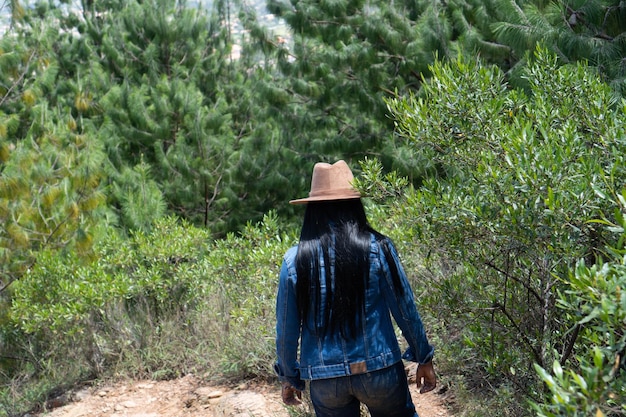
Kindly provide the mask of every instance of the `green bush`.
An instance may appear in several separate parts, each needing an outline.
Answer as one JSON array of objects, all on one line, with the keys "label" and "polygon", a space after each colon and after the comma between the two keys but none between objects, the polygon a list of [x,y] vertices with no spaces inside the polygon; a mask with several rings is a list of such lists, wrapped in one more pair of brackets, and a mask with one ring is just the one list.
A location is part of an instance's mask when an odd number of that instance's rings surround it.
[{"label": "green bush", "polygon": [[[491,395],[503,386],[510,386],[516,394],[509,397],[515,403],[526,397],[541,399],[541,386],[533,364],[548,368],[559,351],[562,356],[571,343],[570,322],[556,303],[556,296],[565,289],[568,275],[580,258],[592,264],[614,237],[594,221],[612,212],[612,203],[599,197],[623,186],[626,116],[623,105],[592,70],[581,64],[558,67],[556,58],[539,47],[525,73],[530,92],[509,89],[501,70],[459,58],[456,62],[434,64],[432,80],[424,84],[420,94],[387,101],[399,134],[406,138],[408,144],[432,160],[438,170],[417,189],[409,189],[406,196],[395,204],[395,218],[403,219],[409,236],[424,255],[423,282],[430,287],[421,300],[443,324],[439,357],[448,358],[450,371],[462,375],[469,391]],[[491,415],[507,412],[502,406]]]},{"label": "green bush", "polygon": [[[26,365],[3,368],[3,387],[0,400],[8,415],[26,410],[37,401],[42,401],[60,387],[85,378],[116,376],[167,378],[193,373],[210,378],[270,377],[274,354],[274,298],[282,256],[295,237],[280,231],[275,214],[268,214],[261,224],[247,226],[241,234],[214,241],[208,231],[168,218],[157,220],[149,231],[136,232],[127,237],[111,233],[106,240],[96,243],[94,261],[85,261],[69,253],[42,252],[35,266],[20,280],[15,282],[13,302],[2,331],[5,347],[15,351],[19,363]],[[77,358],[68,365],[68,357]]]},{"label": "green bush", "polygon": [[617,223],[608,222],[610,230],[615,231],[620,238],[616,246],[608,249],[605,262],[601,260],[592,266],[587,266],[582,259],[566,280],[564,290],[559,292],[556,301],[570,327],[573,342],[569,348],[572,352],[565,361],[554,361],[551,368],[545,369],[537,365],[537,371],[550,393],[543,402],[532,404],[539,417],[572,416],[626,416],[626,294],[624,290],[626,286],[626,251],[623,244],[626,237],[624,215],[626,211],[626,190],[618,195],[621,208],[616,214]]}]

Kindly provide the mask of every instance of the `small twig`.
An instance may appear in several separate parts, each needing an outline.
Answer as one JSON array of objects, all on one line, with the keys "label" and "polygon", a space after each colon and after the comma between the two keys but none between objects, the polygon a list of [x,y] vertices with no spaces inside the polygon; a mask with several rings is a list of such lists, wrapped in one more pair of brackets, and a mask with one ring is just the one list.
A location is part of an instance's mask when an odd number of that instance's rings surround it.
[{"label": "small twig", "polygon": [[25,76],[29,71],[30,64],[35,54],[34,50],[29,57],[27,62],[25,66],[25,70],[21,73],[19,77],[8,90],[4,95],[0,101],[0,106],[2,106],[6,100],[7,100],[10,95],[12,91],[17,85],[21,83]]},{"label": "small twig", "polygon": [[542,298],[537,291],[521,279],[516,277],[512,275],[500,268],[491,261],[485,261],[484,264],[502,274],[506,277],[511,279],[519,283],[531,293],[538,301],[542,301]]},{"label": "small twig", "polygon": [[577,323],[574,328],[573,333],[568,342],[563,352],[560,360],[560,364],[563,366],[570,356],[573,350],[574,345],[576,341],[581,328],[581,327],[580,323]]},{"label": "small twig", "polygon": [[532,342],[529,337],[525,334],[518,324],[501,303],[495,302],[494,305],[509,321],[517,331],[519,335],[528,346],[533,354],[537,363],[543,367],[543,359],[540,352],[534,347]]}]

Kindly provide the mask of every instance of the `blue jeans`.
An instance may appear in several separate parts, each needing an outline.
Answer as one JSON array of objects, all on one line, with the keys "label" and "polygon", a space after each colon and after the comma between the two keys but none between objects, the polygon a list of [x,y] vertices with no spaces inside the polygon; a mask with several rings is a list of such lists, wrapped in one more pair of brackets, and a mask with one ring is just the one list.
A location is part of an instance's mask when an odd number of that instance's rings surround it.
[{"label": "blue jeans", "polygon": [[360,403],[365,404],[370,412],[371,417],[418,417],[410,395],[407,380],[402,361],[391,366],[377,371],[342,377],[314,380],[310,381],[310,390],[311,398],[317,417],[360,417]]}]

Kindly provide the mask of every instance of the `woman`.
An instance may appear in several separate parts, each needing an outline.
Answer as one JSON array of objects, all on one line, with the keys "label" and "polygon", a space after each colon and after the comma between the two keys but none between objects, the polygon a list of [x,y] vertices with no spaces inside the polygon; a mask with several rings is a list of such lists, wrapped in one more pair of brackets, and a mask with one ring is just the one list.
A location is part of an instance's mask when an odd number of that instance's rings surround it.
[{"label": "woman", "polygon": [[[282,399],[288,405],[297,405],[305,387],[304,380],[310,380],[310,395],[317,417],[359,417],[361,403],[365,404],[373,417],[417,417],[409,391],[402,358],[418,362],[417,383],[423,393],[434,389],[436,382],[432,361],[434,350],[428,342],[410,287],[394,246],[390,240],[369,226],[359,192],[352,187],[353,175],[344,160],[333,164],[319,163],[314,166],[309,197],[289,202],[293,204],[307,204],[299,244],[288,250],[283,259],[277,298],[277,361],[275,369],[282,383]],[[405,355],[401,354],[389,312],[395,319],[409,345]],[[297,356],[300,347],[299,362]]]}]

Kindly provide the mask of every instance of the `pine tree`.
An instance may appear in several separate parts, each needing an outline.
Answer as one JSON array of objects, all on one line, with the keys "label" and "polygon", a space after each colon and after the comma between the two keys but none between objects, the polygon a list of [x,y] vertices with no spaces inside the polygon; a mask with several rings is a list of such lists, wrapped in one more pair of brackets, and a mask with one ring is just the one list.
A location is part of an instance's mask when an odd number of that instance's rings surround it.
[{"label": "pine tree", "polygon": [[104,160],[101,144],[79,130],[75,117],[68,108],[60,104],[50,92],[55,91],[59,69],[53,51],[58,32],[43,19],[35,19],[22,8],[18,2],[12,2],[13,24],[10,35],[0,38],[0,292],[4,291],[36,261],[38,251],[44,248],[58,250],[72,247],[81,252],[88,252],[101,215],[104,198],[101,188]]},{"label": "pine tree", "polygon": [[74,112],[74,108],[83,106],[84,96],[64,93],[67,85],[58,81],[61,70],[53,50],[60,40],[59,31],[51,16],[37,18],[37,14],[46,15],[44,5],[27,13],[24,8],[17,14],[19,4],[15,2],[13,6],[13,20],[10,34],[0,40],[0,289],[4,301],[9,299],[11,283],[19,279],[37,259],[38,253],[43,249],[52,251],[71,250],[88,255],[100,225],[107,215],[103,187],[106,159],[101,142],[93,135],[86,133],[79,113]]},{"label": "pine tree", "polygon": [[[237,60],[231,56],[232,42],[246,42],[230,29],[238,5],[233,2],[217,2],[214,14],[187,8],[184,2],[169,0],[134,2],[109,0],[105,2],[84,2],[82,16],[77,16],[50,5],[39,10],[39,19],[57,23],[47,23],[52,35],[47,38],[57,68],[46,94],[49,100],[67,111],[76,123],[78,131],[104,143],[110,162],[105,165],[111,190],[127,190],[109,194],[109,204],[116,209],[122,226],[149,224],[145,211],[139,210],[132,215],[128,211],[141,197],[128,198],[128,174],[149,167],[150,172],[142,186],[150,188],[152,179],[157,184],[170,211],[217,232],[233,230],[249,221],[259,221],[266,212],[293,195],[288,189],[293,182],[285,172],[278,174],[276,168],[298,166],[301,161],[285,146],[290,136],[281,136],[273,112],[278,108],[267,105],[267,91],[280,91],[271,85],[276,79],[276,73],[269,61],[261,65],[258,54],[250,53]],[[289,160],[287,164],[276,164],[281,159]],[[39,21],[30,15],[31,22]]]},{"label": "pine tree", "polygon": [[[388,169],[394,167],[417,182],[434,169],[433,163],[397,139],[383,99],[419,90],[435,59],[449,59],[461,54],[480,55],[485,62],[495,63],[514,76],[525,52],[549,30],[557,34],[557,20],[547,13],[551,6],[542,1],[519,3],[511,0],[396,1],[270,1],[269,9],[283,18],[292,32],[288,39],[281,38],[258,22],[253,14],[236,0],[217,1],[213,13],[188,8],[184,1],[166,0],[132,1],[109,0],[100,2],[84,1],[78,16],[51,5],[40,5],[23,19],[32,27],[38,19],[49,21],[32,40],[24,38],[20,60],[39,43],[54,53],[55,68],[41,93],[76,122],[78,131],[103,142],[110,161],[108,182],[112,185],[146,163],[154,180],[172,212],[218,231],[232,230],[250,220],[258,220],[267,210],[277,207],[289,214],[283,203],[295,195],[306,192],[311,165],[319,160],[348,159],[352,164],[368,155],[378,155]],[[33,90],[8,89],[21,73],[2,72],[8,94],[3,99],[9,114],[22,114],[22,92],[27,98]],[[620,7],[606,8],[606,29],[619,45]],[[528,22],[528,36],[513,36],[507,40],[504,22]],[[109,200],[123,218],[124,203],[114,194]],[[0,65],[10,66],[19,54],[2,54]],[[235,59],[230,54],[235,43],[242,45],[241,56]],[[236,14],[245,30],[241,34],[233,31]],[[533,6],[544,14],[531,19]],[[24,65],[22,74],[31,75]]]},{"label": "pine tree", "polygon": [[149,231],[156,220],[165,216],[167,206],[163,195],[157,183],[153,179],[151,173],[151,167],[147,164],[142,162],[132,169],[124,167],[121,173],[116,175],[109,173],[114,179],[112,182],[112,194],[115,200],[119,202],[119,208],[121,220],[121,225],[128,229],[132,230]]},{"label": "pine tree", "polygon": [[[110,1],[104,2],[83,2],[83,17],[77,20],[70,15],[59,16],[59,21],[69,29],[74,28],[82,35],[77,37],[71,29],[61,35],[57,50],[60,67],[58,95],[60,100],[75,97],[72,107],[80,126],[103,142],[111,163],[109,180],[113,189],[128,189],[126,177],[130,173],[150,167],[150,175],[157,183],[170,210],[197,223],[213,226],[213,204],[214,194],[219,193],[225,167],[223,161],[230,152],[233,136],[229,127],[230,116],[220,92],[228,54],[226,42],[227,33],[215,16],[211,21],[204,11],[187,8],[185,3],[173,0],[131,1]],[[128,224],[147,225],[146,211],[128,212],[132,207],[139,209],[139,205],[127,203],[141,200],[141,196],[130,197],[117,191],[111,195],[111,203],[118,208],[122,219],[135,219]],[[150,180],[143,185],[150,188]]]},{"label": "pine tree", "polygon": [[439,20],[440,4],[431,2],[335,1],[318,2],[305,0],[290,2],[268,1],[268,10],[282,17],[290,27],[293,37],[292,42],[278,57],[278,65],[288,85],[284,87],[292,103],[290,107],[301,109],[288,112],[282,123],[292,138],[292,148],[302,155],[310,165],[318,160],[346,159],[355,161],[369,154],[381,155],[388,168],[393,166],[407,174],[419,177],[422,166],[414,167],[414,162],[420,160],[418,156],[401,157],[403,148],[393,140],[393,124],[388,117],[383,98],[419,88],[438,51],[445,55],[450,28]]},{"label": "pine tree", "polygon": [[[461,53],[474,54],[479,53],[487,60],[505,67],[514,65],[510,48],[496,42],[491,25],[505,16],[500,10],[501,0],[408,1],[342,0],[320,2],[308,0],[292,1],[270,0],[267,8],[284,19],[292,32],[292,43],[284,45],[277,55],[278,68],[286,79],[283,88],[290,100],[282,125],[292,138],[291,147],[311,163],[321,159],[328,160],[340,158],[357,160],[369,155],[379,156],[387,169],[393,168],[410,177],[416,183],[435,168],[432,163],[413,151],[395,137],[384,99],[418,91],[424,80],[430,77],[430,66],[438,59],[451,59]],[[267,38],[257,37],[260,44],[267,43]]]},{"label": "pine tree", "polygon": [[[260,220],[267,211],[281,205],[292,195],[290,170],[302,163],[288,147],[290,136],[281,134],[275,114],[285,108],[286,94],[279,88],[275,64],[253,50],[247,40],[231,30],[227,21],[238,5],[230,2],[217,2],[215,12],[210,15],[181,6],[173,7],[174,1],[161,0],[131,5],[119,15],[110,14],[110,20],[101,24],[102,48],[110,73],[122,75],[103,96],[101,102],[105,117],[101,137],[106,141],[113,164],[119,171],[124,164],[134,166],[140,159],[151,166],[151,173],[159,184],[170,210],[195,223],[204,225],[217,233],[234,230],[248,222]],[[240,15],[255,30],[262,31],[252,11],[243,10]],[[246,51],[236,60],[231,54],[234,42],[241,43]]]},{"label": "pine tree", "polygon": [[[7,289],[12,282],[20,278],[37,259],[37,252],[44,249],[60,250],[74,248],[79,253],[88,253],[98,224],[103,215],[105,196],[101,189],[105,156],[100,143],[75,131],[75,124],[70,117],[50,108],[46,100],[40,100],[31,108],[32,116],[31,123],[24,138],[18,141],[11,140],[19,125],[12,122],[10,116],[0,114],[0,126],[5,126],[0,135],[0,147],[2,151],[0,159],[0,264],[0,293]],[[63,119],[64,124],[56,122]]]},{"label": "pine tree", "polygon": [[572,0],[563,0],[556,2],[545,2],[536,0],[520,6],[510,2],[509,13],[506,18],[494,26],[496,38],[501,44],[507,45],[518,60],[523,60],[527,51],[532,50],[537,43],[542,43],[559,57],[562,63],[570,63],[580,61],[586,62],[595,67],[609,84],[620,94],[626,94],[626,66],[623,61],[626,54],[626,4],[619,0],[600,0],[594,1]]}]

